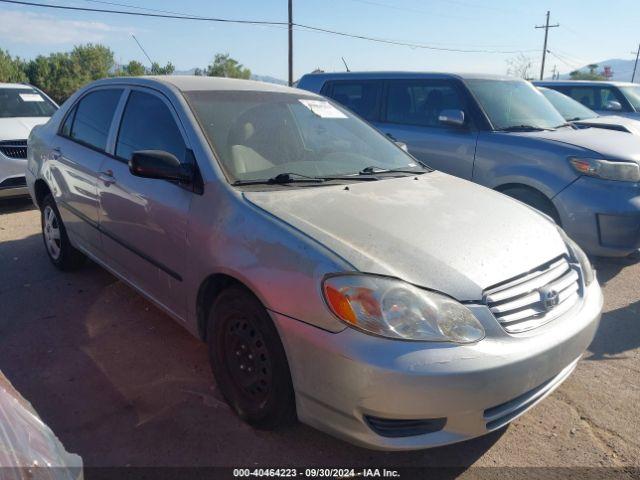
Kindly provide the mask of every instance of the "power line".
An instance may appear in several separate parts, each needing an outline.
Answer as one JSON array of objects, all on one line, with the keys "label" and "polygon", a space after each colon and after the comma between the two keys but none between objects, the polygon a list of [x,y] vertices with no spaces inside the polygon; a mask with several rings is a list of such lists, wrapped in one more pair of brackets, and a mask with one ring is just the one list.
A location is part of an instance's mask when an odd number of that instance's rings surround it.
[{"label": "power line", "polygon": [[[100,13],[117,14],[133,16],[173,19],[245,24],[288,27],[289,22],[284,22],[253,20],[233,19],[176,14],[136,12],[121,10],[114,10],[40,3],[17,0],[0,0],[0,3],[14,4],[55,9]],[[509,54],[531,52],[535,50],[503,50],[481,49],[467,49],[437,46],[369,36],[348,33],[330,29],[292,22],[292,26],[298,27],[310,31],[321,32],[334,35],[392,45],[410,47],[410,48],[459,53],[476,53]]]},{"label": "power line", "polygon": [[0,0],[0,3],[5,3],[64,10],[78,11],[100,13],[118,14],[125,15],[172,19],[203,21],[242,24],[267,25],[287,25],[287,22],[264,21],[256,20],[232,19],[184,15],[165,14],[155,13],[134,12],[123,10],[115,10],[81,7],[52,4],[46,4],[16,0]]}]

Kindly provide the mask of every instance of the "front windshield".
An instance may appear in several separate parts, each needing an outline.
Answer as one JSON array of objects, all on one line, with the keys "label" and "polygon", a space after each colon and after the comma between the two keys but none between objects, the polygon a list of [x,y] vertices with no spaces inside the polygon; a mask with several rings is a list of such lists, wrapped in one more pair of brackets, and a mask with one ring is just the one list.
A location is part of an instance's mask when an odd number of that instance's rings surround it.
[{"label": "front windshield", "polygon": [[640,86],[630,86],[626,87],[620,87],[620,89],[636,111],[640,112]]},{"label": "front windshield", "polygon": [[26,88],[0,88],[0,118],[27,117],[49,117],[53,115],[57,109],[55,105],[36,90],[32,88],[24,87]]},{"label": "front windshield", "polygon": [[247,181],[273,178],[286,173],[314,177],[321,177],[357,174],[368,167],[386,169],[419,168],[415,160],[364,122],[345,110],[317,97],[275,92],[229,91],[190,91],[185,95],[231,181]]},{"label": "front windshield", "polygon": [[551,103],[558,112],[568,121],[575,121],[588,119],[597,117],[597,114],[580,103],[565,95],[555,90],[547,88],[541,87],[539,89],[543,94]]},{"label": "front windshield", "polygon": [[539,91],[529,83],[523,80],[472,79],[464,81],[487,115],[494,129],[499,130],[521,127],[529,127],[547,129],[556,128],[566,122],[562,117]]}]

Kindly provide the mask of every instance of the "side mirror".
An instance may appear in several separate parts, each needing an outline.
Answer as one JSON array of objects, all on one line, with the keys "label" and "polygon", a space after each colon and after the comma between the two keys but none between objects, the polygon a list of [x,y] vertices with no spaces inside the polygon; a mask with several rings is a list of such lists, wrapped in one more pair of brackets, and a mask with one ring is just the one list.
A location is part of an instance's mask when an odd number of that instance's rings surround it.
[{"label": "side mirror", "polygon": [[465,126],[465,115],[462,110],[452,109],[447,109],[441,111],[438,118],[439,122],[444,125],[455,127],[459,128]]},{"label": "side mirror", "polygon": [[165,151],[155,150],[142,150],[134,152],[129,162],[129,169],[132,174],[139,177],[161,179],[190,183],[193,178],[193,173],[189,165],[181,164],[175,155]]},{"label": "side mirror", "polygon": [[614,111],[618,111],[622,110],[622,106],[620,102],[618,101],[613,100],[606,102],[604,108],[606,110]]}]

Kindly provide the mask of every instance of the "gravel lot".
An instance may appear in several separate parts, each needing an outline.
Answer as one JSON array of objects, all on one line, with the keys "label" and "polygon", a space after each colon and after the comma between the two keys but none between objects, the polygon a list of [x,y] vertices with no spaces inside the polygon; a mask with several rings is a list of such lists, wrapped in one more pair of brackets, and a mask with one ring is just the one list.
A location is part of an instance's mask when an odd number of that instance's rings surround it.
[{"label": "gravel lot", "polygon": [[[465,468],[471,466],[640,467],[640,259],[594,260],[605,295],[605,310],[598,334],[575,373],[550,397],[505,429],[466,443],[426,451],[406,453],[381,453],[354,447],[300,424],[279,432],[258,432],[240,422],[223,402],[214,385],[204,345],[128,287],[91,262],[78,272],[65,274],[56,271],[47,259],[40,235],[39,213],[26,201],[2,202],[0,208],[0,369],[31,403],[70,451],[81,455],[86,466],[290,466],[452,466]],[[617,473],[632,476],[631,469]]]}]

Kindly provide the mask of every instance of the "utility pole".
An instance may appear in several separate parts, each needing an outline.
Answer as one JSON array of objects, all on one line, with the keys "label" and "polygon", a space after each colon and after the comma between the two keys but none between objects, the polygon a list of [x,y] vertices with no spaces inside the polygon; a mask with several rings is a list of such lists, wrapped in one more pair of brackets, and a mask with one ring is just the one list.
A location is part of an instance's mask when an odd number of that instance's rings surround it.
[{"label": "utility pole", "polygon": [[292,0],[288,0],[288,82],[289,86],[293,86],[293,11]]},{"label": "utility pole", "polygon": [[545,30],[544,43],[542,55],[542,60],[540,76],[540,80],[543,80],[545,66],[545,62],[547,50],[548,31],[550,27],[551,28],[559,27],[559,24],[549,25],[550,15],[550,11],[547,11],[546,18],[546,24],[542,26],[535,26],[536,29],[544,28]]},{"label": "utility pole", "polygon": [[554,64],[552,76],[552,80],[555,80],[556,79],[557,65]]},{"label": "utility pole", "polygon": [[636,71],[638,63],[638,60],[640,56],[640,46],[639,44],[637,52],[631,52],[636,54],[636,57],[633,72],[631,81],[633,84],[635,77]]}]

